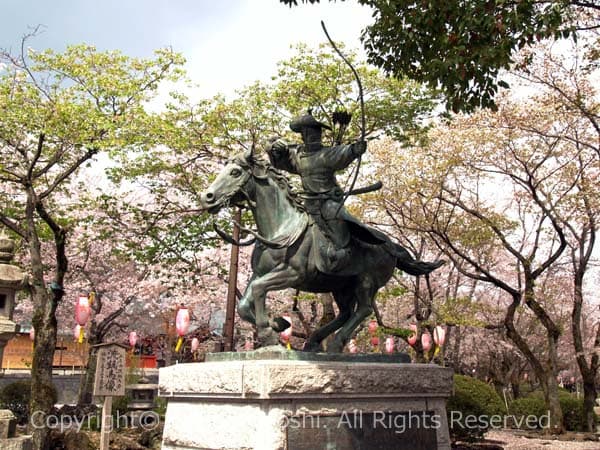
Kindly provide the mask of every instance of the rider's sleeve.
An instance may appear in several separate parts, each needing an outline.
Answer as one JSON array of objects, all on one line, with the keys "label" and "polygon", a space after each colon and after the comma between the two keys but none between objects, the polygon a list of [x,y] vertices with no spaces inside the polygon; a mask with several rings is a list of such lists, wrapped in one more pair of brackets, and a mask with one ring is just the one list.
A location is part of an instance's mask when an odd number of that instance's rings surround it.
[{"label": "rider's sleeve", "polygon": [[346,168],[355,158],[359,156],[354,150],[353,145],[340,145],[329,148],[323,154],[327,160],[327,164],[335,170],[340,170]]}]

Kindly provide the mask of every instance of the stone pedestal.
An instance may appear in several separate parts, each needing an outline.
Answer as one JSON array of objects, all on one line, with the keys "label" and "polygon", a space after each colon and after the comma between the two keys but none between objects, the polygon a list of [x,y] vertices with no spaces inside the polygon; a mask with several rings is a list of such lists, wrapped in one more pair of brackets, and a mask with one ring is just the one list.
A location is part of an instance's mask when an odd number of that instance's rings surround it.
[{"label": "stone pedestal", "polygon": [[159,372],[159,395],[168,399],[163,441],[163,450],[204,449],[269,449],[309,450],[330,449],[408,449],[415,450],[450,449],[445,403],[452,390],[452,370],[433,365],[378,362],[329,361],[325,360],[307,361],[288,359],[245,359],[184,364],[161,368]]},{"label": "stone pedestal", "polygon": [[[15,293],[24,286],[26,275],[17,267],[11,264],[15,249],[14,241],[6,236],[2,232],[0,235],[0,364],[2,361],[4,348],[9,340],[19,331],[19,327],[11,320],[15,302]],[[0,410],[0,449],[7,450],[29,450],[33,448],[31,436],[25,436],[15,437],[16,425],[16,420],[14,414],[9,410]]]},{"label": "stone pedestal", "polygon": [[23,436],[15,437],[16,425],[16,419],[13,413],[9,410],[0,410],[0,449],[5,450],[33,450],[33,442],[31,436]]}]

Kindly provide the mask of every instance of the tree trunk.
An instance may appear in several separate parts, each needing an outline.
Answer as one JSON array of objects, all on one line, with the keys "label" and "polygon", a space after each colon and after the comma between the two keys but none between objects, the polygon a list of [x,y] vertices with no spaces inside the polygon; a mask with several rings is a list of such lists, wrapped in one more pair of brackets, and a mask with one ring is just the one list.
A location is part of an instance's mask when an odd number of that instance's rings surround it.
[{"label": "tree trunk", "polygon": [[[33,446],[35,450],[50,450],[50,430],[47,420],[55,401],[55,390],[52,380],[53,362],[57,339],[57,330],[56,309],[64,294],[63,285],[64,276],[68,265],[65,250],[65,232],[48,214],[31,186],[27,191],[26,217],[27,225],[27,240],[29,247],[31,270],[30,290],[34,307],[32,322],[35,330],[33,357],[31,373],[31,388],[29,429],[33,437]],[[44,273],[44,267],[41,250],[41,246],[36,226],[35,211],[53,232],[54,237],[56,265],[53,283],[46,287]]]},{"label": "tree trunk", "polygon": [[35,304],[44,304],[44,308],[36,308],[32,321],[35,329],[35,337],[31,375],[30,421],[28,426],[33,437],[33,442],[35,450],[50,450],[49,438],[50,430],[47,426],[46,418],[51,411],[54,404],[55,398],[53,393],[54,389],[52,378],[53,359],[56,345],[57,323],[51,304],[54,300],[46,297],[53,296],[42,291],[33,295],[47,298],[34,300]]},{"label": "tree trunk", "polygon": [[452,364],[454,371],[458,373],[461,369],[460,364],[461,360],[460,357],[460,353],[462,337],[462,333],[460,327],[456,325],[455,330],[455,337],[453,349],[452,353]]},{"label": "tree trunk", "polygon": [[594,408],[596,405],[596,401],[598,393],[596,387],[595,381],[592,377],[592,379],[587,381],[585,379],[583,383],[584,395],[583,411],[584,417],[584,423],[586,426],[586,430],[590,432],[595,432],[596,428]]},{"label": "tree trunk", "polygon": [[[575,260],[574,265],[576,269],[574,288],[574,302],[573,306],[571,327],[573,339],[573,343],[576,354],[576,359],[583,382],[584,398],[583,410],[584,422],[587,431],[592,433],[596,431],[595,416],[594,410],[597,391],[595,380],[597,374],[599,362],[598,354],[594,353],[591,358],[589,365],[586,359],[581,326],[582,322],[583,292],[583,286],[585,271],[585,265],[577,265]],[[594,343],[595,348],[600,345],[600,328],[599,326]]]},{"label": "tree trunk", "polygon": [[92,343],[90,341],[90,350],[88,356],[88,361],[86,371],[79,388],[77,405],[88,405],[92,404],[93,398],[93,387],[94,383],[97,359],[97,348],[91,348]]},{"label": "tree trunk", "polygon": [[544,399],[545,399],[549,414],[549,427],[546,431],[553,434],[559,434],[564,431],[563,420],[563,413],[560,405],[558,393],[558,383],[554,374],[547,371],[545,375],[545,378],[541,383],[544,394]]},{"label": "tree trunk", "polygon": [[549,355],[548,360],[549,366],[547,372],[548,399],[547,402],[551,414],[550,429],[551,432],[556,434],[564,432],[564,422],[562,409],[559,402],[558,391],[559,387],[557,378],[558,372],[558,354],[557,350],[559,335],[555,334],[552,330],[548,329],[547,332],[548,346],[549,348],[548,353]]},{"label": "tree trunk", "polygon": [[[532,351],[528,344],[518,332],[515,327],[514,320],[514,315],[518,306],[520,305],[520,296],[517,292],[513,296],[513,301],[507,310],[504,323],[507,331],[507,335],[515,344],[525,357],[532,368],[541,385],[544,395],[545,402],[549,412],[549,422],[547,431],[553,434],[559,434],[564,431],[562,410],[558,398],[558,383],[556,378],[557,374],[556,344],[559,336],[553,329],[548,329],[548,323],[541,322],[546,327],[548,344],[548,364],[544,366]],[[539,314],[539,311],[533,311]]]}]

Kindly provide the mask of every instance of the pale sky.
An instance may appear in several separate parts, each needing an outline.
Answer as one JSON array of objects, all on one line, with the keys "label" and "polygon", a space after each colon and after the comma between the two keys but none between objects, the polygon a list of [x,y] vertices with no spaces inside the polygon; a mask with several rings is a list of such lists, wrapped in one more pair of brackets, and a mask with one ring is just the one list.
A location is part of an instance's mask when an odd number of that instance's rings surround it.
[{"label": "pale sky", "polygon": [[95,45],[99,50],[118,49],[129,56],[150,57],[154,49],[169,46],[183,54],[187,61],[186,69],[191,80],[200,85],[199,96],[210,96],[220,92],[229,93],[258,79],[266,81],[275,73],[276,63],[290,55],[290,46],[300,42],[314,46],[327,41],[319,21],[324,20],[332,39],[343,42],[348,48],[362,49],[359,38],[362,29],[371,22],[370,10],[357,4],[355,0],[330,2],[326,0],[314,5],[304,4],[291,9],[275,0],[1,0],[0,48],[18,50],[21,37],[32,27],[42,24],[44,32],[28,42],[35,49],[53,48],[60,51],[70,44],[85,43]]}]

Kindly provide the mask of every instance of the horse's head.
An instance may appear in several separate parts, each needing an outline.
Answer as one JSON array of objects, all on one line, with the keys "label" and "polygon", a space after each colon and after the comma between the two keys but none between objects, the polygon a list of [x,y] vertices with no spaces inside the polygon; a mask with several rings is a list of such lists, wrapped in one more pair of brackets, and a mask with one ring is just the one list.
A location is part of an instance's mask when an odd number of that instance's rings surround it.
[{"label": "horse's head", "polygon": [[214,181],[205,192],[200,195],[200,208],[206,210],[210,213],[214,214],[222,208],[231,204],[237,204],[248,198],[248,193],[244,191],[245,186],[251,177],[253,169],[253,156],[248,152],[246,153],[241,153],[230,159]]}]

